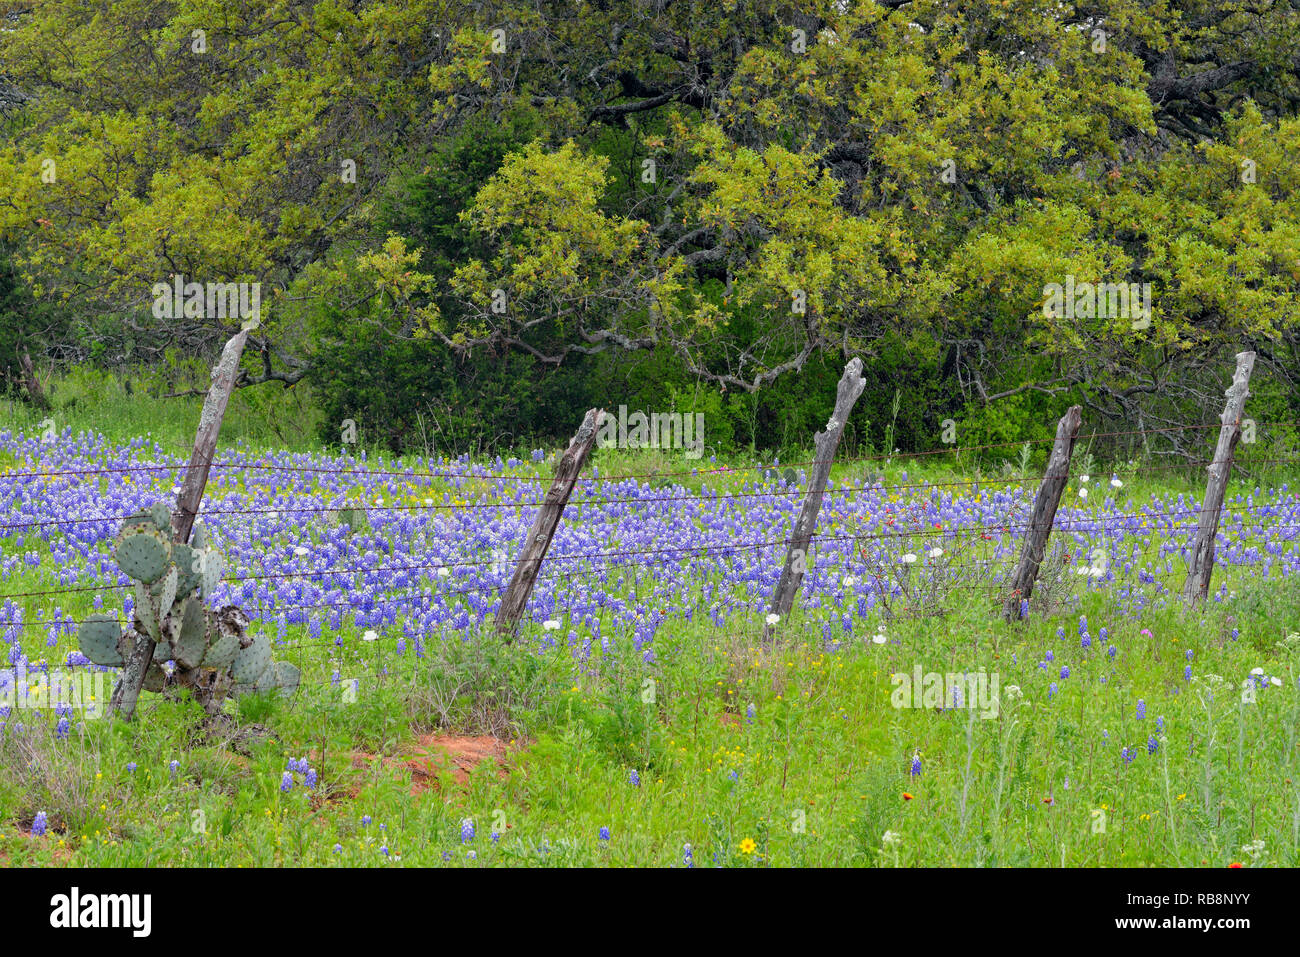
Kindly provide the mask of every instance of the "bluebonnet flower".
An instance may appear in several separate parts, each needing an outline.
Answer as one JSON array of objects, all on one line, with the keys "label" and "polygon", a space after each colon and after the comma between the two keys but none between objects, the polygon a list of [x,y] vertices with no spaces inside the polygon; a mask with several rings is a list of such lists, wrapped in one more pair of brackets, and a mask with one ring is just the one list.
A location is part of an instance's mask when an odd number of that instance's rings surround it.
[{"label": "bluebonnet flower", "polygon": [[287,792],[291,790],[294,785],[293,773],[289,770],[285,770],[282,775],[280,790],[283,792]]},{"label": "bluebonnet flower", "polygon": [[1141,720],[1145,718],[1146,712],[1146,705],[1144,699],[1139,699],[1136,706],[1136,716],[1137,720]]},{"label": "bluebonnet flower", "polygon": [[1054,661],[1054,653],[1050,650],[1048,650],[1045,655],[1045,659],[1048,663]]},{"label": "bluebonnet flower", "polygon": [[475,828],[472,818],[466,818],[461,821],[460,832],[460,838],[463,843],[467,843],[473,840],[475,836]]},{"label": "bluebonnet flower", "polygon": [[918,776],[922,774],[922,763],[918,752],[913,757],[911,762],[910,773],[911,776]]},{"label": "bluebonnet flower", "polygon": [[363,815],[360,822],[363,827],[368,826],[372,821],[371,816],[367,815]]},{"label": "bluebonnet flower", "polygon": [[1061,667],[1060,676],[1061,679],[1066,679],[1070,677],[1070,671],[1067,665]]},{"label": "bluebonnet flower", "polygon": [[1184,672],[1184,679],[1190,681],[1192,677],[1192,668],[1190,664],[1185,667]]},{"label": "bluebonnet flower", "polygon": [[389,856],[390,852],[388,846],[384,845],[380,847],[380,852],[385,856]]},{"label": "bluebonnet flower", "polygon": [[1194,654],[1193,650],[1189,648],[1186,650],[1185,655],[1186,660],[1190,661],[1193,660]]},{"label": "bluebonnet flower", "polygon": [[1118,648],[1114,645],[1110,645],[1107,650],[1108,657],[1113,660],[1116,656],[1118,652]]},{"label": "bluebonnet flower", "polygon": [[1164,732],[1164,720],[1163,716],[1158,716],[1156,720],[1156,726],[1157,732]]},{"label": "bluebonnet flower", "polygon": [[495,844],[499,843],[500,837],[500,833],[494,829],[490,834],[490,840]]},{"label": "bluebonnet flower", "polygon": [[70,724],[67,718],[65,717],[59,719],[55,729],[56,738],[65,739],[69,736],[70,730]]},{"label": "bluebonnet flower", "polygon": [[634,769],[629,772],[629,783],[633,786],[640,786],[641,781],[638,772]]},{"label": "bluebonnet flower", "polygon": [[1026,599],[1021,599],[1020,606],[1020,619],[1026,619],[1029,614],[1029,601]]},{"label": "bluebonnet flower", "polygon": [[126,766],[126,770],[130,773],[134,773],[138,766],[136,762],[128,762]]},{"label": "bluebonnet flower", "polygon": [[756,711],[755,707],[751,702],[747,707],[746,714],[746,720],[751,723],[755,720]]},{"label": "bluebonnet flower", "polygon": [[336,843],[333,848],[333,852],[336,854],[341,854],[343,849],[341,844]]},{"label": "bluebonnet flower", "polygon": [[1050,700],[1058,690],[1058,686],[1056,682],[1051,682],[1048,691]]},{"label": "bluebonnet flower", "polygon": [[35,836],[41,836],[45,835],[47,828],[47,815],[45,811],[38,811],[35,816],[31,828],[31,834]]},{"label": "bluebonnet flower", "polygon": [[689,869],[694,867],[693,854],[692,847],[690,843],[683,844],[683,862],[685,867]]},{"label": "bluebonnet flower", "polygon": [[1125,746],[1122,750],[1121,755],[1125,764],[1131,763],[1136,755],[1135,751]]},{"label": "bluebonnet flower", "polygon": [[1159,747],[1157,740],[1154,736],[1150,736],[1147,744],[1147,748],[1149,755],[1154,755]]},{"label": "bluebonnet flower", "polygon": [[309,768],[304,777],[304,784],[307,789],[313,789],[316,785],[318,778],[317,772],[313,769]]},{"label": "bluebonnet flower", "polygon": [[606,841],[610,841],[610,829],[606,826],[602,826],[599,831],[599,840]]},{"label": "bluebonnet flower", "polygon": [[472,850],[467,851],[467,859],[472,860],[476,860],[477,855],[475,850],[471,849]]},{"label": "bluebonnet flower", "polygon": [[174,776],[177,772],[179,768],[179,761],[174,759],[169,763],[169,770],[170,774]]}]

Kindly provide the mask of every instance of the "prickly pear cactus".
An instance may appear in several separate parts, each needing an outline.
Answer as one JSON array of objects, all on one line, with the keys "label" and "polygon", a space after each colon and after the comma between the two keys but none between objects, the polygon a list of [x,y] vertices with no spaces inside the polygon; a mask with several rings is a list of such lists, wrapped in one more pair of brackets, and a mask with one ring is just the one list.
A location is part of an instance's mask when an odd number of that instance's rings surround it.
[{"label": "prickly pear cactus", "polygon": [[153,584],[166,575],[171,565],[171,541],[151,523],[137,522],[123,526],[115,544],[115,558],[122,571],[132,578],[147,584]]},{"label": "prickly pear cactus", "polygon": [[269,641],[264,634],[260,633],[253,637],[252,641],[240,651],[231,668],[231,672],[237,685],[253,685],[261,678],[264,672],[271,667],[272,659]]},{"label": "prickly pear cactus", "polygon": [[78,636],[80,649],[85,656],[93,662],[109,666],[122,666],[123,660],[120,645],[122,634],[116,618],[111,615],[95,614],[90,616],[82,623]]},{"label": "prickly pear cactus", "polygon": [[228,695],[279,690],[292,693],[300,684],[300,669],[286,662],[273,662],[270,643],[264,634],[247,635],[250,618],[234,605],[214,612],[205,605],[223,575],[224,564],[202,523],[195,523],[190,544],[173,543],[170,511],[160,503],[124,522],[113,547],[120,569],[136,581],[132,626],[123,631],[114,615],[90,615],[83,623],[78,634],[81,650],[93,663],[120,668],[139,640],[147,636],[155,641],[155,651],[142,688],[159,693],[170,687],[188,687],[210,712],[218,711]]}]

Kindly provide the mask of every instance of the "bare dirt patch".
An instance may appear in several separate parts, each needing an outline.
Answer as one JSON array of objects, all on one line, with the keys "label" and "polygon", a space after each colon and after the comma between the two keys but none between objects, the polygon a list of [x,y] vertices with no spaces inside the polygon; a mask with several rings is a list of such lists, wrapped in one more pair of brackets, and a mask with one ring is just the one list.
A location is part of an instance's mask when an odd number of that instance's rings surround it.
[{"label": "bare dirt patch", "polygon": [[449,773],[456,783],[462,786],[468,783],[470,772],[486,761],[495,765],[498,776],[504,778],[507,773],[504,766],[508,748],[505,743],[492,736],[462,736],[446,734],[422,735],[414,745],[393,756],[374,755],[363,751],[352,752],[350,759],[353,768],[364,769],[379,761],[389,768],[410,770],[412,778],[410,793],[415,797],[427,790],[439,788],[441,775]]}]

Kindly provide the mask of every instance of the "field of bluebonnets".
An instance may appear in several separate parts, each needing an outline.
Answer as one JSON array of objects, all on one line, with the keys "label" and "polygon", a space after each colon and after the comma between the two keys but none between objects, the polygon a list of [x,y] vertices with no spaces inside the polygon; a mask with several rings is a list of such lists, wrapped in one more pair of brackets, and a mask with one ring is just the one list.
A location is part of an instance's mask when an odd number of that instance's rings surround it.
[{"label": "field of bluebonnets", "polygon": [[[1233,477],[1225,505],[1209,602],[1189,613],[1179,597],[1202,490],[1192,476],[1155,462],[1096,472],[1082,441],[1027,620],[1008,626],[999,618],[1001,582],[1015,561],[1046,449],[1009,447],[1001,467],[981,469],[959,453],[846,459],[834,469],[796,609],[766,646],[761,633],[808,473],[807,463],[597,451],[563,516],[516,643],[494,636],[493,614],[555,461],[555,449],[515,458],[432,460],[221,445],[201,512],[228,569],[212,604],[237,604],[304,675],[297,694],[242,697],[216,726],[185,695],[145,693],[134,724],[98,720],[114,675],[77,651],[76,625],[92,611],[130,616],[132,595],[111,554],[121,519],[175,495],[189,450],[142,437],[125,442],[71,429],[0,428],[0,633],[8,666],[0,683],[0,860],[13,864],[663,865],[1295,865],[1300,859],[1297,661],[1300,657],[1300,500],[1286,481]],[[980,675],[982,681],[902,700],[896,675]],[[57,675],[105,675],[96,701],[67,701]]]}]

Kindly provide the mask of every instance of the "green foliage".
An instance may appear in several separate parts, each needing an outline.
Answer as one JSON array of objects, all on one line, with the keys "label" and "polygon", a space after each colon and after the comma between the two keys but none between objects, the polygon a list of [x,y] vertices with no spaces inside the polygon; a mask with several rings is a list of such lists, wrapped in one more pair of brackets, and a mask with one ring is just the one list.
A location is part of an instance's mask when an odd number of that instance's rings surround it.
[{"label": "green foliage", "polygon": [[[1169,4],[1106,0],[1086,12],[1103,30],[1082,30],[1071,8],[1029,0],[888,4],[751,0],[700,17],[688,4],[494,2],[451,6],[420,0],[233,7],[218,0],[80,2],[48,0],[0,35],[0,75],[30,94],[6,125],[0,147],[0,240],[16,269],[0,268],[0,374],[12,391],[15,346],[109,364],[142,353],[209,351],[230,328],[211,317],[162,322],[148,313],[149,290],[169,275],[264,283],[266,344],[245,362],[246,382],[303,375],[319,388],[324,415],[310,430],[328,436],[353,417],[379,447],[460,449],[566,438],[585,406],[690,404],[710,416],[717,450],[806,446],[832,366],[857,353],[874,368],[850,444],[932,451],[938,422],[953,417],[964,439],[1023,441],[1039,436],[1067,402],[1087,401],[1102,430],[1119,431],[1151,418],[1198,425],[1214,412],[1226,362],[1243,346],[1268,354],[1255,376],[1280,410],[1299,372],[1300,185],[1292,159],[1300,150],[1300,14],[1293,5]],[[1067,316],[1043,310],[1049,285],[1077,282],[1152,286],[1147,325],[1105,311]]]},{"label": "green foliage", "polygon": [[[210,711],[219,709],[227,696],[276,691],[293,692],[300,682],[300,671],[290,663],[273,661],[269,640],[261,631],[248,639],[243,635],[249,619],[237,608],[230,605],[218,612],[205,609],[206,601],[222,576],[223,560],[210,543],[201,522],[193,529],[191,546],[172,542],[171,511],[160,501],[147,511],[125,520],[114,543],[114,555],[122,571],[135,580],[135,611],[133,627],[121,632],[113,616],[91,615],[83,621],[78,633],[79,648],[94,664],[120,667],[142,640],[152,638],[156,645],[142,685],[146,690],[161,691],[174,677],[176,685],[188,687]],[[174,676],[163,668],[170,659],[178,666]]]}]

